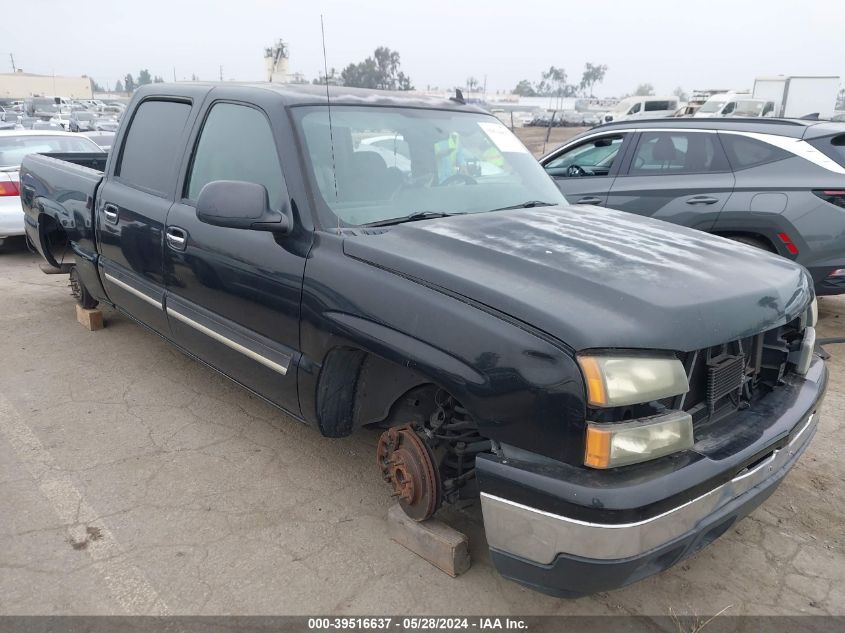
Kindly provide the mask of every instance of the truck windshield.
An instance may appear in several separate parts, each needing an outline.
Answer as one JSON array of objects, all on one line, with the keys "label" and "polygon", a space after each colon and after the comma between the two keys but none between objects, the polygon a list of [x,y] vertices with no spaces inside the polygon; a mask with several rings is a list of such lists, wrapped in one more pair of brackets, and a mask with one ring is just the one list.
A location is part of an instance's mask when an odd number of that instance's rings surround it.
[{"label": "truck windshield", "polygon": [[481,114],[430,109],[341,106],[331,106],[331,131],[326,107],[294,108],[307,151],[306,155],[323,226],[355,226],[409,217],[418,218],[490,211],[512,206],[566,203],[561,193],[521,142],[496,118]]}]

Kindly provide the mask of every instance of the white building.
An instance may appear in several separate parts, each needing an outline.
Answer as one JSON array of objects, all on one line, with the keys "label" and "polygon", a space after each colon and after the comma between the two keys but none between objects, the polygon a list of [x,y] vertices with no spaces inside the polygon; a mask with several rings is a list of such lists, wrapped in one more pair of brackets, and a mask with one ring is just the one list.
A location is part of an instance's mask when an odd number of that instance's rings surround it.
[{"label": "white building", "polygon": [[0,99],[22,99],[33,96],[59,96],[78,99],[90,99],[93,95],[91,79],[85,76],[79,77],[71,77],[48,75],[40,75],[18,71],[14,73],[0,74]]}]

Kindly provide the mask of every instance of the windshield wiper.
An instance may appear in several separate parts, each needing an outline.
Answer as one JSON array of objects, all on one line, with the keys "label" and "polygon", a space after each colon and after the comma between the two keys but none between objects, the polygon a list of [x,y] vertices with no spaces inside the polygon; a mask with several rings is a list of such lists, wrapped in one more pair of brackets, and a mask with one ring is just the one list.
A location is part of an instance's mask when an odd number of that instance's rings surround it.
[{"label": "windshield wiper", "polygon": [[372,227],[387,226],[416,221],[430,219],[448,217],[455,215],[461,215],[465,213],[459,212],[452,213],[429,211],[423,211],[421,212],[415,212],[405,216],[372,222],[363,224],[364,227]]},{"label": "windshield wiper", "polygon": [[542,206],[554,206],[559,203],[557,203],[535,200],[530,200],[528,201],[491,210],[491,212],[506,210],[525,208],[532,208]]}]

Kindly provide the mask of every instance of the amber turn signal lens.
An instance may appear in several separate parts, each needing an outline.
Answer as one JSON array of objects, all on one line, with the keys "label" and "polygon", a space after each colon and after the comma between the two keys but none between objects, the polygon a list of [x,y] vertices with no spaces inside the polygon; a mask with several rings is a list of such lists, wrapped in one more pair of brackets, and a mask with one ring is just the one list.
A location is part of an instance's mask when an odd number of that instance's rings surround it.
[{"label": "amber turn signal lens", "polygon": [[596,357],[590,356],[579,356],[578,361],[584,374],[589,404],[596,406],[605,406],[607,403],[607,394],[604,381],[599,363]]},{"label": "amber turn signal lens", "polygon": [[595,468],[608,468],[610,464],[611,434],[608,430],[600,429],[593,426],[588,426],[587,428],[585,456],[584,461],[585,465]]}]

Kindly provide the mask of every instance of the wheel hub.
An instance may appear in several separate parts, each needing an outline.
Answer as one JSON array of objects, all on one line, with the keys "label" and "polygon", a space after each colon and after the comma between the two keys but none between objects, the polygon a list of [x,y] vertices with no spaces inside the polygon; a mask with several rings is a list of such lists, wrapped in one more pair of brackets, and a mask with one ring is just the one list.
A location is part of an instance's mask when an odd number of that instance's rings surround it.
[{"label": "wheel hub", "polygon": [[400,505],[409,517],[420,522],[432,516],[441,504],[441,486],[436,466],[430,449],[409,424],[404,426],[390,428],[381,435],[377,448],[377,462],[385,481],[391,484],[394,496],[398,498]]}]

